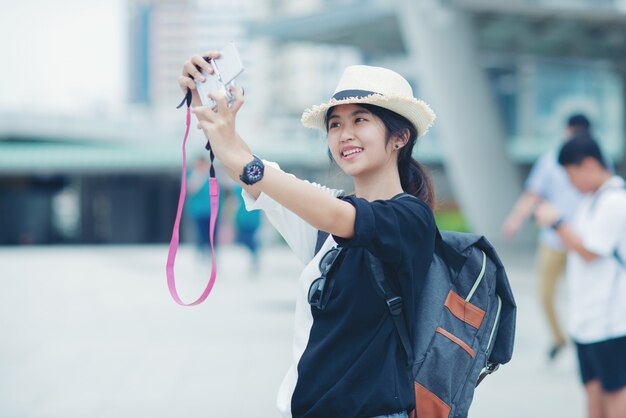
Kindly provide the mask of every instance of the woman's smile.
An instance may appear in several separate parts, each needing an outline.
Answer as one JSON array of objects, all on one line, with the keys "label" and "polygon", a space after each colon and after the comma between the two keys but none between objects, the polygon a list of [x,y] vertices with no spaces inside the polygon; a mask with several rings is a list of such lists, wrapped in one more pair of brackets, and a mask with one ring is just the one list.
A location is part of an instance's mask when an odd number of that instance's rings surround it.
[{"label": "woman's smile", "polygon": [[342,148],[341,153],[341,158],[345,160],[351,160],[357,158],[359,154],[363,151],[363,148],[354,146],[347,146]]}]

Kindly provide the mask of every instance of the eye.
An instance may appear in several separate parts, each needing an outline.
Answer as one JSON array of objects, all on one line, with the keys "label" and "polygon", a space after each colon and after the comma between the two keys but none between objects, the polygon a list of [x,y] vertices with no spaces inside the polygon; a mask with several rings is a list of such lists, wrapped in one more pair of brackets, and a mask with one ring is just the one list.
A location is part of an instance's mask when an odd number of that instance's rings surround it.
[{"label": "eye", "polygon": [[358,117],[355,119],[355,123],[358,123],[363,122],[368,120],[362,117]]},{"label": "eye", "polygon": [[331,130],[332,129],[340,126],[340,123],[338,122],[330,122],[328,125],[328,130]]}]

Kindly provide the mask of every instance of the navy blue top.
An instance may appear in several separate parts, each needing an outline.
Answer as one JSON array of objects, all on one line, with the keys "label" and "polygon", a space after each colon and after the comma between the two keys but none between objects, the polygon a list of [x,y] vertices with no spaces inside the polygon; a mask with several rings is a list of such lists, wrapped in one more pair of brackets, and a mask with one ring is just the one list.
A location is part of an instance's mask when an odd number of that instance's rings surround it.
[{"label": "navy blue top", "polygon": [[414,320],[417,286],[426,273],[432,260],[435,240],[435,223],[431,209],[423,201],[412,198],[369,201],[353,196],[341,197],[356,208],[355,235],[350,239],[334,237],[335,241],[345,249],[330,273],[328,283],[332,289],[328,303],[324,311],[311,306],[314,321],[307,346],[298,365],[298,378],[291,403],[293,417],[370,417],[414,409],[414,391],[411,377],[407,367],[407,359],[386,303],[372,280],[365,252],[369,251],[381,260],[392,289],[403,297],[405,315],[408,321]]}]

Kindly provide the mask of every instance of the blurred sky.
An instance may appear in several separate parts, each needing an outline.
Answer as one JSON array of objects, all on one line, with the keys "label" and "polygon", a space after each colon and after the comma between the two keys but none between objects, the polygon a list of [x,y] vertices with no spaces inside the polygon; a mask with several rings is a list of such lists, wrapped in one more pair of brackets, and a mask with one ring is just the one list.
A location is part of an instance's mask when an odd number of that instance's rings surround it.
[{"label": "blurred sky", "polygon": [[28,110],[61,113],[79,113],[96,110],[115,110],[119,108],[125,97],[126,47],[126,0],[22,0],[18,1],[2,0],[0,12],[0,110]]}]

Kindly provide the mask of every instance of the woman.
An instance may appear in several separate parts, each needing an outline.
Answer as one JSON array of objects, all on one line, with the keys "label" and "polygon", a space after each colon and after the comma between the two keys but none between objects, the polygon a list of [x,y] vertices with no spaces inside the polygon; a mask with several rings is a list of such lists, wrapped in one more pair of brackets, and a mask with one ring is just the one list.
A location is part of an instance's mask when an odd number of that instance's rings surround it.
[{"label": "woman", "polygon": [[[346,69],[331,101],[304,111],[302,121],[304,126],[327,131],[329,153],[337,164],[354,182],[354,194],[342,197],[340,192],[301,180],[281,171],[276,164],[262,161],[253,155],[235,129],[236,114],[243,104],[242,91],[233,88],[234,102],[229,107],[223,94],[210,94],[217,104],[215,109],[202,108],[192,79],[201,77],[198,67],[210,72],[211,68],[201,56],[195,56],[185,64],[179,83],[182,90],[193,90],[194,113],[216,156],[228,170],[231,178],[242,185],[248,210],[263,209],[271,222],[306,266],[300,276],[301,291],[297,298],[293,362],[279,390],[278,405],[284,416],[307,417],[406,417],[414,408],[414,392],[406,358],[385,301],[375,288],[365,257],[368,251],[382,261],[391,283],[403,298],[407,320],[411,321],[415,303],[415,286],[426,273],[432,259],[435,237],[435,225],[432,212],[434,195],[429,175],[411,155],[416,139],[425,133],[435,118],[427,104],[414,98],[410,84],[398,74],[381,67],[353,66]],[[314,253],[319,229],[330,234],[318,253]],[[207,57],[215,58],[219,55],[211,52]]]}]

